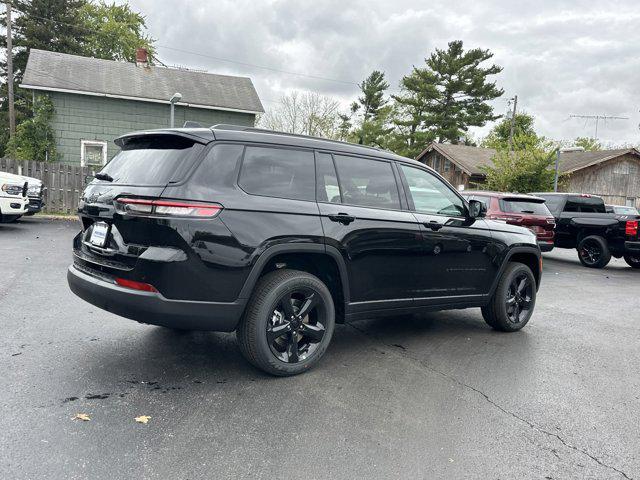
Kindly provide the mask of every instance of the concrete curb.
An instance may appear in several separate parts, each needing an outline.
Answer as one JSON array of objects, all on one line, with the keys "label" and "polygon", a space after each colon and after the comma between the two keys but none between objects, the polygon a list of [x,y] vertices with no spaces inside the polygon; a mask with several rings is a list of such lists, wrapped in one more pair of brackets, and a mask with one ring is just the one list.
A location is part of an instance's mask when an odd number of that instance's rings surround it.
[{"label": "concrete curb", "polygon": [[77,216],[73,215],[65,215],[59,214],[61,215],[51,214],[36,214],[33,218],[51,219],[54,220],[73,221],[77,221],[79,220]]}]

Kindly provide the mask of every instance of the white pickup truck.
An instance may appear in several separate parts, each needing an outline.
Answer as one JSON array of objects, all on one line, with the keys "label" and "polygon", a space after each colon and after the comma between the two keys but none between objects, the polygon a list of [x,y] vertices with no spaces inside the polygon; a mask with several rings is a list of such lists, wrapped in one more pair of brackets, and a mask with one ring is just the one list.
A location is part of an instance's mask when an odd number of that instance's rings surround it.
[{"label": "white pickup truck", "polygon": [[0,172],[0,222],[7,223],[13,221],[28,212],[29,199],[27,195],[28,189],[28,184],[24,177],[4,172]]}]

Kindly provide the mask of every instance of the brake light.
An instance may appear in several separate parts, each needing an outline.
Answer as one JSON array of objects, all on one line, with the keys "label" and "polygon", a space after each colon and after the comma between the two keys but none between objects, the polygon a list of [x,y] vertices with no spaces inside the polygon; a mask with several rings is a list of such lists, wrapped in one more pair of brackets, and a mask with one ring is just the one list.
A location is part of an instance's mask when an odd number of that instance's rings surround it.
[{"label": "brake light", "polygon": [[194,202],[188,202],[165,200],[153,200],[133,198],[119,198],[113,202],[117,212],[121,214],[140,215],[175,216],[186,217],[215,217],[223,209],[222,205],[218,204]]},{"label": "brake light", "polygon": [[159,292],[153,285],[147,283],[139,282],[127,279],[121,278],[116,278],[115,280],[118,285],[123,287],[141,291],[150,292]]},{"label": "brake light", "polygon": [[638,233],[638,223],[637,219],[632,221],[627,221],[626,224],[625,230],[625,234],[629,236],[636,236]]}]

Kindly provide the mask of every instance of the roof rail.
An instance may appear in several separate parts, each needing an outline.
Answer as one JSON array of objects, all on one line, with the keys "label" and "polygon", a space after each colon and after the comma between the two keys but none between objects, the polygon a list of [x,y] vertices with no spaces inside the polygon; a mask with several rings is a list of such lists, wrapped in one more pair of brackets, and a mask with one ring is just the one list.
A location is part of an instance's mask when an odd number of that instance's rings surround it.
[{"label": "roof rail", "polygon": [[310,136],[311,135],[297,134],[284,132],[261,128],[228,124],[216,124],[209,128],[214,129],[225,130],[244,131],[276,135],[289,136],[291,137],[315,139],[333,143],[360,147],[378,151],[383,151],[382,149],[375,147],[366,145],[356,144],[348,142],[320,137]]}]

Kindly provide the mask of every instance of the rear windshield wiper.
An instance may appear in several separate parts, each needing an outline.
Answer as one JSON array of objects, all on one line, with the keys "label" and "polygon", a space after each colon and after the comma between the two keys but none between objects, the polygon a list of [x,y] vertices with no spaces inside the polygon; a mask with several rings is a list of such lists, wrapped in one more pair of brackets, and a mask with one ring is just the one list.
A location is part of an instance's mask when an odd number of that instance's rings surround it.
[{"label": "rear windshield wiper", "polygon": [[95,178],[99,180],[105,180],[103,181],[113,182],[114,179],[108,174],[106,173],[97,173],[96,175],[95,173]]}]

